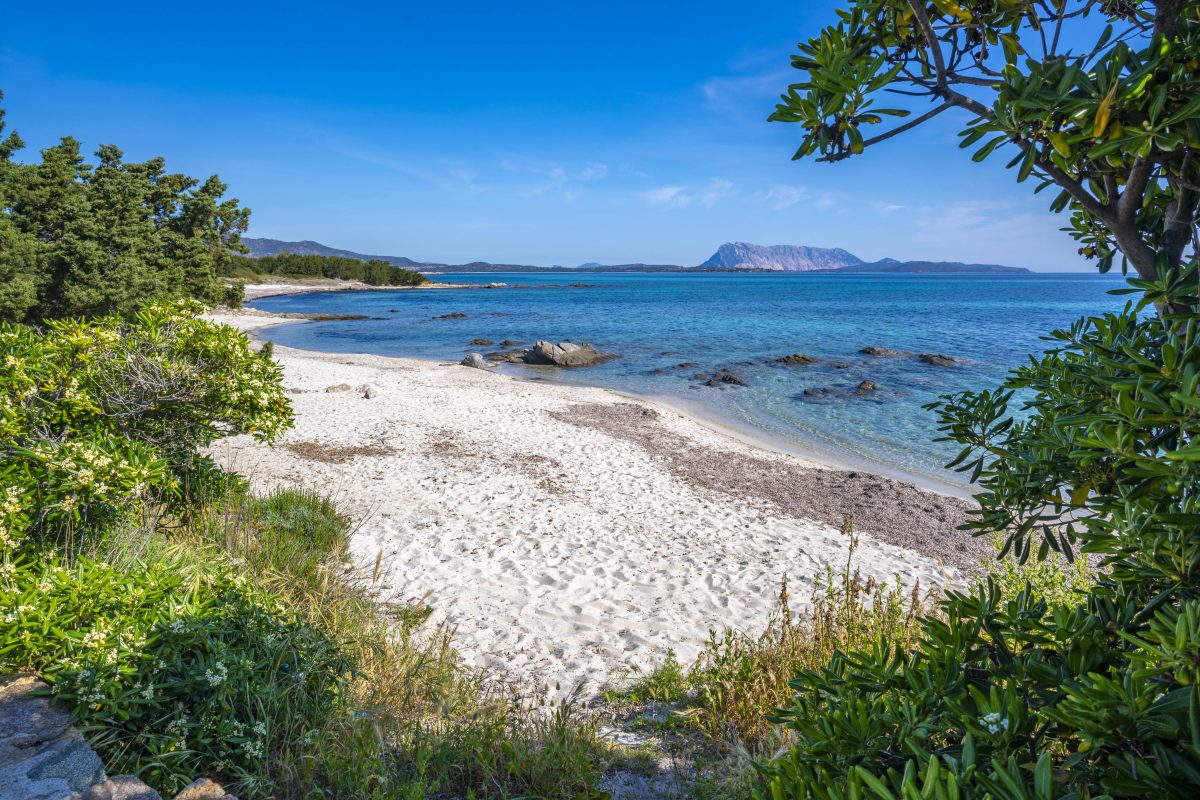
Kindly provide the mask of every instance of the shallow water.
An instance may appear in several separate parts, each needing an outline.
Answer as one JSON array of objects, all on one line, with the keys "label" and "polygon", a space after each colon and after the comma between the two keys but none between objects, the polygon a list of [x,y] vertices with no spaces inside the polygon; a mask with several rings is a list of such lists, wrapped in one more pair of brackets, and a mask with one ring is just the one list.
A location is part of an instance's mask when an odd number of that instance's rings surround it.
[{"label": "shallow water", "polygon": [[[1039,337],[1082,316],[1121,308],[1125,300],[1105,293],[1121,285],[1119,278],[1086,274],[997,276],[672,273],[489,274],[443,276],[447,282],[480,284],[481,289],[323,293],[261,298],[250,305],[267,311],[367,314],[368,320],[299,323],[267,329],[264,336],[281,344],[302,349],[455,360],[472,351],[487,353],[503,348],[469,345],[473,338],[530,342],[536,339],[586,341],[621,358],[578,371],[514,365],[505,369],[526,377],[599,386],[679,401],[712,417],[794,448],[814,449],[854,463],[877,464],[903,473],[962,484],[962,477],[941,468],[954,449],[936,441],[935,418],[921,406],[947,392],[994,387],[1012,367],[1048,347]],[[929,366],[912,356],[872,357],[858,352],[871,345],[914,353],[944,353],[960,360],[954,367]],[[745,386],[708,387],[692,376],[725,368],[745,381]],[[771,359],[798,352],[818,359],[806,367],[771,363]],[[878,391],[859,394],[854,390],[864,379],[876,383]],[[466,313],[466,318],[433,319],[447,313]],[[506,288],[481,288],[494,281],[509,284]]]}]

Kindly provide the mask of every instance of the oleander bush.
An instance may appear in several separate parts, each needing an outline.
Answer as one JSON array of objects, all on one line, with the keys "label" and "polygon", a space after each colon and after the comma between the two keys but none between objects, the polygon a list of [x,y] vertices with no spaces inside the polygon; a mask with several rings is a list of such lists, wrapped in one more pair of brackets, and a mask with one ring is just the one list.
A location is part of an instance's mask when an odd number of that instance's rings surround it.
[{"label": "oleander bush", "polygon": [[93,536],[119,522],[136,518],[149,504],[186,502],[189,488],[212,471],[201,455],[201,448],[225,434],[250,433],[267,442],[291,425],[291,408],[282,390],[280,369],[275,362],[251,350],[247,337],[233,329],[204,320],[194,303],[149,306],[128,319],[112,315],[91,320],[55,320],[40,328],[0,323],[0,492],[6,500],[0,510],[0,524],[13,534],[65,540],[80,531]]}]

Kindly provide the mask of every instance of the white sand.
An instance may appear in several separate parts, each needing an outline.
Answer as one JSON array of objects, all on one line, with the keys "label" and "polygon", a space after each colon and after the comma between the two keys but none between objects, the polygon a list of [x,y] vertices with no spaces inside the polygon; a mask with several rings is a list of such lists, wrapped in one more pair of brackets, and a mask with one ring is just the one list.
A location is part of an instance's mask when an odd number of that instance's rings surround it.
[{"label": "white sand", "polygon": [[409,290],[430,290],[464,288],[479,288],[468,284],[457,284],[446,282],[432,281],[416,286],[375,286],[359,281],[317,278],[277,278],[263,283],[249,283],[244,286],[244,300],[249,301],[273,296],[333,291],[386,291]]},{"label": "white sand", "polygon": [[[526,683],[595,690],[624,668],[651,668],[671,647],[685,663],[696,656],[710,629],[762,630],[786,574],[796,606],[829,568],[841,569],[847,560],[847,538],[826,524],[785,516],[768,504],[740,501],[688,485],[637,444],[549,416],[576,405],[637,402],[607,390],[532,382],[456,365],[406,359],[315,353],[275,347],[296,411],[296,426],[273,448],[239,437],[220,442],[213,451],[220,462],[247,475],[258,488],[282,485],[312,487],[329,495],[357,524],[351,544],[355,559],[368,570],[382,551],[381,600],[399,602],[428,598],[437,619],[456,627],[456,644],[468,664],[522,676]],[[865,530],[854,562],[864,575],[939,586],[958,576],[922,555],[879,541]],[[743,452],[816,469],[821,466],[752,447],[672,410],[656,406],[662,427],[701,446],[725,452]],[[232,315],[217,318],[250,330],[274,322],[268,318]],[[337,384],[378,386],[378,396],[367,400],[360,391],[325,392]],[[291,449],[322,448],[334,461],[304,457]],[[366,448],[355,456],[336,448]]]}]

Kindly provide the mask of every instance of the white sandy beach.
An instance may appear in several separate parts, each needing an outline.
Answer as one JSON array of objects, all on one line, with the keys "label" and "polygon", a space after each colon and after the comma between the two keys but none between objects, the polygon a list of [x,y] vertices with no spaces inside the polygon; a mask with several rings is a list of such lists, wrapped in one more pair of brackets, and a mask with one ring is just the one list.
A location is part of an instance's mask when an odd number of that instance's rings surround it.
[{"label": "white sandy beach", "polygon": [[[796,606],[827,570],[845,566],[849,542],[828,520],[811,519],[752,491],[739,496],[713,483],[723,464],[743,462],[782,476],[830,472],[819,464],[753,447],[671,409],[634,400],[610,391],[521,380],[469,367],[408,359],[306,352],[276,346],[296,413],[296,427],[273,447],[240,436],[214,447],[217,461],[248,476],[256,488],[304,485],[328,494],[355,522],[353,556],[368,572],[381,552],[380,600],[400,602],[428,599],[438,619],[456,628],[455,644],[468,663],[566,691],[581,683],[590,694],[627,667],[650,668],[671,648],[685,663],[697,654],[710,629],[735,628],[756,634],[766,622],[785,574]],[[890,542],[902,533],[863,525],[855,566],[868,576],[930,587],[961,579],[961,572],[938,561],[936,542],[922,554]],[[917,505],[894,517],[942,512],[944,497],[906,487]],[[267,316],[218,314],[215,318],[248,331],[279,322]],[[654,447],[654,436],[686,451],[692,460],[681,467]],[[605,430],[595,419],[635,420],[637,425]],[[374,386],[371,399],[356,387]]]}]

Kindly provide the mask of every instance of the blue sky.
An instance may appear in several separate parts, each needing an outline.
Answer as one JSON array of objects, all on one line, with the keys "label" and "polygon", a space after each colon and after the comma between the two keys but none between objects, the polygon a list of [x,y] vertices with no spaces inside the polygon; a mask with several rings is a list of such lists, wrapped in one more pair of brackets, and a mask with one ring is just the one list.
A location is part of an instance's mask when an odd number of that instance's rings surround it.
[{"label": "blue sky", "polygon": [[253,212],[250,236],[311,240],[364,252],[450,262],[477,260],[545,265],[603,261],[699,264],[723,241],[846,247],[861,257],[999,262],[1044,270],[1089,270],[1046,207],[1051,195],[1036,196],[1003,168],[1004,159],[978,166],[957,148],[953,115],[838,165],[789,161],[802,133],[798,127],[764,121],[795,72],[787,64],[796,42],[832,18],[828,2],[610,2],[599,4],[546,3],[358,4],[259,3],[224,7],[207,4],[124,3],[99,11],[95,4],[21,3],[7,9],[0,39],[0,79],[9,121],[35,151],[70,133],[90,148],[114,142],[133,160],[164,155],[170,168],[198,176],[217,173]]}]

